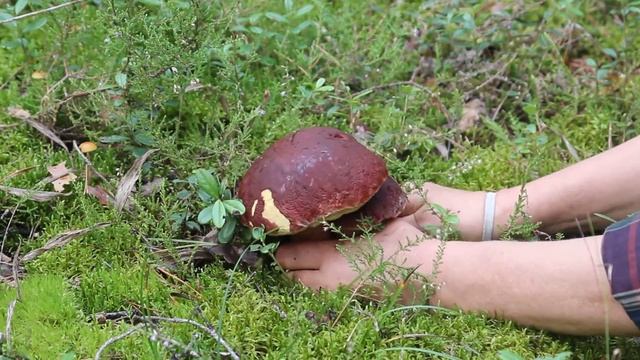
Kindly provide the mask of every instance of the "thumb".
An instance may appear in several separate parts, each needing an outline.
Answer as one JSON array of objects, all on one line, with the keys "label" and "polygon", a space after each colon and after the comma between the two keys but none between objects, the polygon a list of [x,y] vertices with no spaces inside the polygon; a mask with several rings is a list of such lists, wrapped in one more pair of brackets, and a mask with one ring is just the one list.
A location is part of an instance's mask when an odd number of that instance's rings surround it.
[{"label": "thumb", "polygon": [[399,216],[405,216],[413,214],[417,211],[423,206],[425,205],[425,200],[423,196],[424,194],[419,190],[412,190],[408,195],[408,200],[403,210]]}]

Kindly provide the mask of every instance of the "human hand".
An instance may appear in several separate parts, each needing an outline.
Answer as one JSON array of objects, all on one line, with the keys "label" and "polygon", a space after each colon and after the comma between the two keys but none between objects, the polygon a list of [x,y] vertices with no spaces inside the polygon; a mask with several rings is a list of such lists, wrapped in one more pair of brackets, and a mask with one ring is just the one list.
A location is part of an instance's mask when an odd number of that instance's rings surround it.
[{"label": "human hand", "polygon": [[[313,289],[321,289],[334,290],[340,286],[359,287],[368,279],[362,278],[360,274],[367,274],[370,269],[363,269],[359,272],[353,269],[347,258],[335,247],[339,243],[344,244],[346,253],[356,255],[365,249],[361,248],[370,244],[364,239],[360,239],[353,242],[319,239],[308,237],[280,245],[276,253],[276,259],[292,278]],[[373,238],[381,247],[383,254],[382,258],[391,264],[410,269],[416,269],[416,273],[426,275],[430,274],[435,241],[423,239],[424,234],[417,228],[402,220],[398,219],[389,222],[383,230],[377,234]],[[380,288],[389,284],[372,283],[366,283],[367,288]],[[374,268],[379,264],[367,264]],[[409,242],[416,244],[406,247]]]},{"label": "human hand", "polygon": [[414,190],[409,194],[407,206],[401,214],[400,219],[407,222],[418,229],[423,229],[428,225],[440,225],[441,221],[431,208],[430,204],[437,204],[457,215],[459,220],[458,229],[461,236],[461,240],[474,241],[479,241],[482,237],[482,231],[484,211],[485,192],[461,190],[438,185],[434,183],[427,182],[418,190]]}]

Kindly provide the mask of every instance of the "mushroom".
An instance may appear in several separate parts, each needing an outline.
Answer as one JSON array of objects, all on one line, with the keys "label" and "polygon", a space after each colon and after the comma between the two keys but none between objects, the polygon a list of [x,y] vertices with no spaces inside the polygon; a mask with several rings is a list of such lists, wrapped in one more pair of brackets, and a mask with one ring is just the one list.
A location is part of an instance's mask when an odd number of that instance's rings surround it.
[{"label": "mushroom", "polygon": [[337,224],[345,227],[352,232],[357,226],[357,220],[364,216],[371,216],[377,223],[398,216],[406,204],[407,197],[398,184],[390,177],[383,159],[347,134],[337,129],[324,127],[303,128],[287,135],[273,144],[254,162],[238,184],[237,194],[247,209],[241,219],[244,226],[257,227],[263,226],[270,235],[279,236],[296,234],[318,225],[323,221],[337,220]]}]

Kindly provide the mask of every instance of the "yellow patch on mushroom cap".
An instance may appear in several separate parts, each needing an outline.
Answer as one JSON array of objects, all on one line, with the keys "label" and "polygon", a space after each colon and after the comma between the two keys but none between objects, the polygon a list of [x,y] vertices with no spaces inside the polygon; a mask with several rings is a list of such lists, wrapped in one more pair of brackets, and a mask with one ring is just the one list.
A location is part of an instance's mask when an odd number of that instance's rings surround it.
[{"label": "yellow patch on mushroom cap", "polygon": [[280,233],[281,234],[290,232],[290,223],[289,219],[282,214],[275,204],[274,201],[271,190],[266,189],[261,192],[261,195],[264,205],[262,213],[262,217],[272,223],[276,225],[277,229],[275,231],[276,234]]}]

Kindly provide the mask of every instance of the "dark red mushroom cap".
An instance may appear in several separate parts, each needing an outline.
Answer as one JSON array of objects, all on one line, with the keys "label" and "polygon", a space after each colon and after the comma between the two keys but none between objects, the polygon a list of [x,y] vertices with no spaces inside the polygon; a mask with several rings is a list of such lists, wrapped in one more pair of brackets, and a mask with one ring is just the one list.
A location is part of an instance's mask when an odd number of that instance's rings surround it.
[{"label": "dark red mushroom cap", "polygon": [[347,134],[335,128],[312,127],[303,129],[287,135],[272,145],[251,166],[238,185],[237,194],[245,205],[246,211],[242,218],[243,225],[257,227],[262,226],[273,235],[285,235],[297,233],[324,220],[332,220],[357,210],[373,197],[388,177],[388,173],[384,160]]},{"label": "dark red mushroom cap", "polygon": [[335,224],[340,227],[340,230],[343,234],[350,235],[354,233],[358,233],[361,225],[360,222],[365,219],[370,219],[373,223],[377,224],[396,217],[403,211],[408,200],[407,196],[399,184],[393,178],[388,177],[378,191],[368,202],[355,212],[345,215],[334,221]]}]

